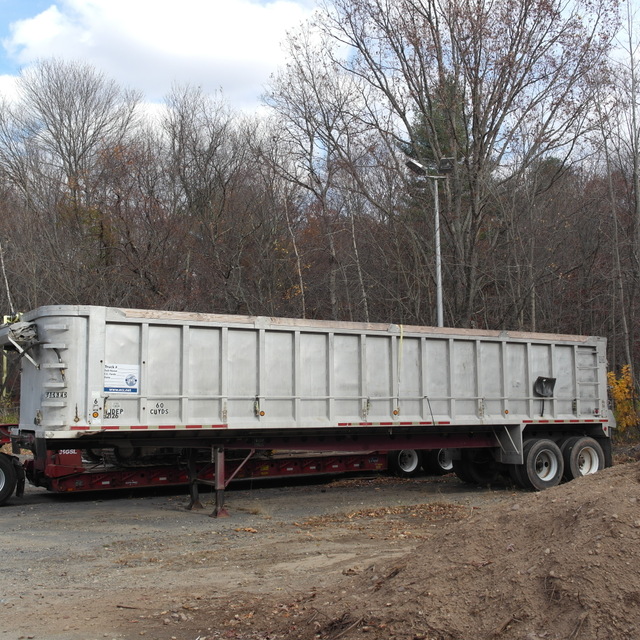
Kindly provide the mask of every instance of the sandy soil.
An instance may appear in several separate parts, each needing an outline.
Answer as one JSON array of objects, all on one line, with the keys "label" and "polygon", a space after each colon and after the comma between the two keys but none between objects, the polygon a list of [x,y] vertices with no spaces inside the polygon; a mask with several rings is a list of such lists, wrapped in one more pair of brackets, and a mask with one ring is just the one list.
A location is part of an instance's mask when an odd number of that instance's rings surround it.
[{"label": "sandy soil", "polygon": [[627,639],[640,637],[640,463],[630,462],[539,494],[520,492],[507,485],[481,489],[465,485],[454,477],[401,480],[384,477],[342,479],[318,484],[245,486],[228,492],[229,519],[209,519],[212,499],[204,512],[184,510],[185,497],[174,492],[83,497],[55,496],[34,489],[0,509],[0,537],[4,549],[0,593],[0,640],[25,638],[67,640],[155,638],[159,640],[270,639],[289,638],[333,640],[359,638],[376,640],[523,639]]}]

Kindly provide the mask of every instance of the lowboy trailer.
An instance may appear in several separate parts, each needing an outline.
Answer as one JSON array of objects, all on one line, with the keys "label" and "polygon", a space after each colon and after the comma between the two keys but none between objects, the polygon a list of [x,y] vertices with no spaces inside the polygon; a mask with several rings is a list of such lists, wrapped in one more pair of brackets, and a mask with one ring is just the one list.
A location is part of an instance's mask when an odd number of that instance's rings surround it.
[{"label": "lowboy trailer", "polygon": [[[224,515],[224,489],[233,478],[259,475],[270,464],[311,472],[326,451],[341,461],[339,470],[370,468],[387,466],[374,456],[391,451],[394,466],[410,474],[425,452],[446,451],[453,461],[453,470],[463,481],[487,484],[505,472],[522,488],[540,490],[612,465],[610,438],[614,422],[608,409],[606,371],[606,340],[598,337],[252,317],[81,306],[45,306],[25,314],[20,322],[0,326],[0,347],[17,352],[21,362],[20,423],[4,429],[4,441],[11,441],[13,454],[0,453],[0,503],[21,492],[25,481],[57,491],[189,483],[192,505],[198,505],[198,484],[206,481],[215,487],[217,515]],[[17,455],[26,448],[33,454],[24,464]]]}]

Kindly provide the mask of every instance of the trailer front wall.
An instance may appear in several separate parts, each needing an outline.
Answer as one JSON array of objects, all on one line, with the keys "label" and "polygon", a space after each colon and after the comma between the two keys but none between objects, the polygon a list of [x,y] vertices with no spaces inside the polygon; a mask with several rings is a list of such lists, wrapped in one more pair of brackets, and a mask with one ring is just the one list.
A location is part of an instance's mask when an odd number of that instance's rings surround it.
[{"label": "trailer front wall", "polygon": [[[89,307],[43,307],[24,318],[37,324],[41,345],[31,350],[39,368],[23,361],[21,429],[48,431],[78,431],[100,429],[296,428],[377,425],[437,424],[458,425],[514,424],[530,421],[597,421],[606,415],[605,343],[603,339],[566,336],[552,341],[535,335],[408,328],[392,325],[363,325],[237,317],[215,319],[191,314],[172,314]],[[532,390],[538,376],[557,378],[553,398],[540,399]]]}]

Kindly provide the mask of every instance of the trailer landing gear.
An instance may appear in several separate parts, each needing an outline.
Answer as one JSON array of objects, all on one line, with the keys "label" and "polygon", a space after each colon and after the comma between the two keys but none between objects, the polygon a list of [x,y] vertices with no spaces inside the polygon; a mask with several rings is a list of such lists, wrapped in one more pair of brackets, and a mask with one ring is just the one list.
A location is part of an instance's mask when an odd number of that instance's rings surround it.
[{"label": "trailer landing gear", "polygon": [[230,515],[224,505],[224,490],[226,485],[225,476],[225,460],[224,449],[220,447],[215,447],[215,493],[216,501],[214,510],[210,516],[213,517],[227,517]]},{"label": "trailer landing gear", "polygon": [[187,507],[188,510],[204,508],[199,498],[198,483],[213,485],[215,490],[215,506],[213,512],[209,515],[214,518],[223,517],[229,517],[229,513],[224,505],[224,491],[226,487],[225,468],[225,460],[224,449],[220,447],[216,447],[212,449],[212,461],[215,465],[213,482],[206,480],[199,479],[196,464],[196,458],[197,450],[189,450],[188,459],[189,487],[190,501]]},{"label": "trailer landing gear", "polygon": [[189,490],[190,500],[187,506],[187,510],[197,509],[200,510],[204,508],[199,498],[198,477],[196,463],[196,450],[190,449],[188,455],[187,466],[189,478]]}]

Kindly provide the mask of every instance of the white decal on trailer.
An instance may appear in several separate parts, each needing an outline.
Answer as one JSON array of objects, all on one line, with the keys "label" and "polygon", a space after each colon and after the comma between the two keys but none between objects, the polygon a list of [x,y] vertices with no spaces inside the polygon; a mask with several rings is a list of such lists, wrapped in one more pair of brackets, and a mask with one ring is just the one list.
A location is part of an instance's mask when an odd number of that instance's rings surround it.
[{"label": "white decal on trailer", "polygon": [[104,364],[104,393],[118,393],[137,394],[139,387],[139,365],[109,364]]}]

